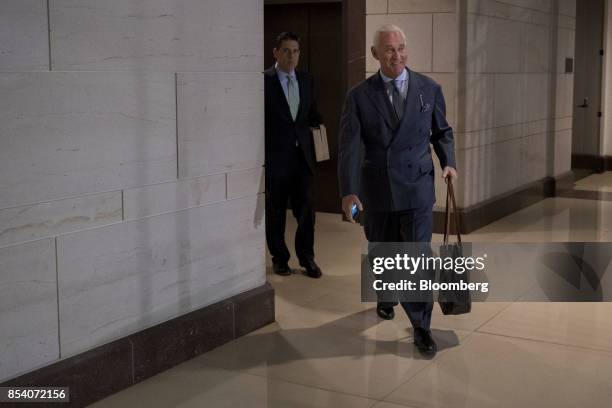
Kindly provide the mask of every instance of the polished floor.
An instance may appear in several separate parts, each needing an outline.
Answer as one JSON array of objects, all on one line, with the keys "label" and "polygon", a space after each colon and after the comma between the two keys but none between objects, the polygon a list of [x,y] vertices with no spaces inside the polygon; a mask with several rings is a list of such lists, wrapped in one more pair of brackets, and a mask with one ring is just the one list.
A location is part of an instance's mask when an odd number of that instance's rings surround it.
[{"label": "polished floor", "polygon": [[[612,407],[612,303],[476,303],[471,314],[459,316],[442,316],[438,308],[434,309],[432,330],[441,350],[434,359],[425,359],[415,351],[408,319],[399,307],[394,321],[378,321],[372,304],[360,303],[359,260],[364,235],[358,226],[341,222],[338,215],[318,214],[316,242],[317,261],[324,270],[324,277],[316,281],[303,275],[294,261],[289,264],[295,269],[293,276],[281,277],[268,272],[268,279],[276,290],[276,322],[261,329],[94,404],[98,407],[372,407],[380,408],[423,407]],[[576,183],[575,190],[595,193],[547,199],[466,236],[469,241],[547,242],[552,241],[612,241],[612,200],[597,193],[612,191],[612,172],[588,177]]]}]

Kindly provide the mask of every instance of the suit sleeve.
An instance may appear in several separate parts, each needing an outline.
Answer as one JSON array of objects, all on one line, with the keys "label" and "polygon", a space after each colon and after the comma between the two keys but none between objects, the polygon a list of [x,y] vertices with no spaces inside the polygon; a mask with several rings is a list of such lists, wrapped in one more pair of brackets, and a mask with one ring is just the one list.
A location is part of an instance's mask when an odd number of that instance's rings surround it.
[{"label": "suit sleeve", "polygon": [[309,127],[318,127],[323,122],[322,117],[317,108],[315,93],[314,80],[311,75],[310,80],[310,90],[311,100],[309,113],[308,117]]},{"label": "suit sleeve", "polygon": [[437,86],[435,92],[435,100],[432,115],[432,129],[431,142],[438,157],[442,168],[449,166],[456,169],[455,153],[454,146],[454,138],[452,129],[446,119],[446,109],[444,97],[440,86]]},{"label": "suit sleeve", "polygon": [[344,108],[341,116],[340,131],[338,150],[338,170],[339,186],[341,197],[352,194],[359,195],[360,174],[362,155],[362,149],[361,126],[358,109],[353,93],[349,92],[346,98]]}]

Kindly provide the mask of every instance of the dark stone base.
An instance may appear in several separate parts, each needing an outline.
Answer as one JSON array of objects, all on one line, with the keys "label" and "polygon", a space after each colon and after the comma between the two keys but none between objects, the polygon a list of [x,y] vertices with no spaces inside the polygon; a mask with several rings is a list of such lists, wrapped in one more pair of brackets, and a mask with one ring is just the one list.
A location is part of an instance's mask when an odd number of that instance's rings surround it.
[{"label": "dark stone base", "polygon": [[606,171],[612,170],[612,156],[603,156],[583,154],[572,154],[572,164],[571,162],[572,169],[590,169],[600,173]]},{"label": "dark stone base", "polygon": [[[262,286],[201,309],[186,314],[73,357],[68,358],[0,384],[0,386],[70,386],[70,403],[44,404],[40,403],[32,404],[38,407],[52,406],[71,407],[83,407],[181,363],[268,324],[274,322],[274,289],[267,283]],[[22,408],[30,405],[25,403],[10,404]]]},{"label": "dark stone base", "polygon": [[[559,195],[571,189],[574,181],[573,172],[569,172],[556,178],[548,177],[526,186],[518,191],[503,195],[468,208],[459,209],[459,228],[462,234],[468,234],[497,220],[531,205],[545,198]],[[444,233],[445,213],[442,211],[434,211],[434,233]],[[451,233],[455,233],[451,222]],[[439,197],[438,200],[445,200],[445,197]]]}]

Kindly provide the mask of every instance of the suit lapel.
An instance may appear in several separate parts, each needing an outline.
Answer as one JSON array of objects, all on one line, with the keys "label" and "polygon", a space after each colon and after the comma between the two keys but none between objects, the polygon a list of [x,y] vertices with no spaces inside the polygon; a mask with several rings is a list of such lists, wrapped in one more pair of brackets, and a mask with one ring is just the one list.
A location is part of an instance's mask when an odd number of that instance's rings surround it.
[{"label": "suit lapel", "polygon": [[305,114],[304,110],[305,104],[307,98],[306,93],[306,87],[304,75],[296,70],[296,77],[298,82],[299,92],[300,102],[299,100],[298,112],[296,116],[296,123],[300,117]]},{"label": "suit lapel", "polygon": [[404,107],[404,112],[402,121],[407,120],[411,120],[415,118],[415,114],[421,111],[421,99],[423,96],[423,92],[421,88],[421,83],[417,75],[408,69],[409,81],[409,86],[407,94],[406,101]]},{"label": "suit lapel", "polygon": [[387,125],[391,129],[395,129],[398,123],[398,121],[390,101],[383,82],[379,74],[377,73],[372,76],[369,80],[369,86],[367,89],[367,93],[373,104],[383,118]]},{"label": "suit lapel", "polygon": [[417,75],[407,68],[409,79],[408,91],[404,105],[404,111],[402,117],[402,119],[393,133],[391,144],[399,132],[397,130],[403,126],[406,121],[414,120],[416,119],[421,108],[421,99],[423,94],[420,81]]},{"label": "suit lapel", "polygon": [[268,76],[269,74],[271,78],[273,96],[275,100],[279,103],[283,112],[289,119],[293,121],[291,114],[290,109],[288,102],[281,85],[280,80],[276,71],[275,67],[271,67],[268,71]]}]

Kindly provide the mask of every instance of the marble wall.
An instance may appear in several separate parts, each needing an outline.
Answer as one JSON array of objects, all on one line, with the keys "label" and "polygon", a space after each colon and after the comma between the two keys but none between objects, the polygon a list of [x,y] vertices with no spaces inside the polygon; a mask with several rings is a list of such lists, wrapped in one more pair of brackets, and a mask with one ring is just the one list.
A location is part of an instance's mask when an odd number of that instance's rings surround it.
[{"label": "marble wall", "polygon": [[[604,53],[602,88],[602,112],[603,114],[600,131],[601,145],[601,155],[608,156],[612,156],[612,54],[609,52]],[[612,6],[609,1],[605,1],[605,5],[603,49],[608,51],[612,45]]]},{"label": "marble wall", "polygon": [[462,3],[464,15],[460,29],[462,62],[459,68],[460,85],[458,99],[462,106],[456,126],[459,166],[464,168],[464,182],[458,198],[463,207],[469,207],[519,189],[543,178],[563,175],[571,170],[571,146],[573,73],[565,73],[565,58],[574,58],[575,16],[575,2],[548,0],[510,0],[502,2],[487,0],[468,0]]},{"label": "marble wall", "polygon": [[[441,84],[447,101],[447,116],[455,131],[457,162],[460,178],[457,194],[458,206],[468,208],[504,195],[548,176],[559,176],[570,171],[573,85],[573,74],[565,74],[565,58],[574,58],[575,16],[575,0],[444,0],[428,1],[406,0],[372,0],[367,2],[367,23],[368,41],[377,27],[386,23],[396,24],[406,31],[409,67],[430,76]],[[445,194],[442,182],[436,179],[436,193],[439,206]],[[369,74],[376,70],[376,61],[371,56],[366,67]]]},{"label": "marble wall", "polygon": [[264,129],[263,116],[263,1],[230,0],[156,0],[145,2],[137,0],[86,1],[80,0],[5,0],[0,3],[0,237],[0,381],[61,359],[253,288],[265,283],[263,192]]}]

